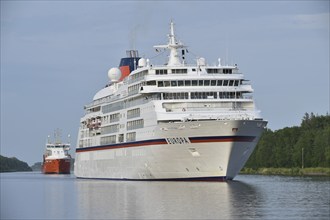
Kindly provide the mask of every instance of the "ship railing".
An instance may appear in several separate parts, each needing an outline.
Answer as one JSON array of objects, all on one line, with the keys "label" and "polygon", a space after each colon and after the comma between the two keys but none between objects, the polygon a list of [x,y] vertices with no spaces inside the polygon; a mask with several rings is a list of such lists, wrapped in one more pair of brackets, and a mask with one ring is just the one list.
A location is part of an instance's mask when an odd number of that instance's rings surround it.
[{"label": "ship railing", "polygon": [[201,114],[191,114],[183,119],[185,120],[183,121],[200,120],[253,120],[257,117],[256,116],[255,112],[248,111],[250,112],[242,113],[237,113],[233,114],[232,112],[223,112],[220,114],[213,115]]},{"label": "ship railing", "polygon": [[86,105],[85,104],[85,109],[90,108],[94,106],[96,106],[104,103],[111,102],[118,100],[122,98],[120,95],[120,94],[116,95],[112,95],[104,97],[100,99],[94,101]]},{"label": "ship railing", "polygon": [[196,112],[200,113],[204,112],[207,112],[212,114],[216,113],[223,114],[227,114],[225,113],[232,114],[242,113],[244,114],[250,112],[254,112],[252,107],[250,108],[235,107],[231,108],[215,107],[211,108],[213,107],[183,107],[181,108],[165,108],[165,112],[182,113],[188,113],[192,112],[193,115],[195,111]]}]

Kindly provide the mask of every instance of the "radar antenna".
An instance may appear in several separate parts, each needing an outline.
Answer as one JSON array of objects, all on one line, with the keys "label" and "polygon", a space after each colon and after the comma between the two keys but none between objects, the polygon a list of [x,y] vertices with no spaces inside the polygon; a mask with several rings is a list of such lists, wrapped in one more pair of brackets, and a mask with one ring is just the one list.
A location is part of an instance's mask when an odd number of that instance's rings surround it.
[{"label": "radar antenna", "polygon": [[174,25],[173,21],[171,21],[170,26],[170,34],[168,35],[169,41],[167,45],[157,45],[153,47],[156,48],[162,48],[170,50],[169,60],[167,65],[170,66],[178,66],[182,65],[182,63],[179,57],[179,55],[177,49],[182,48],[186,48],[186,46],[176,40],[174,29]]}]

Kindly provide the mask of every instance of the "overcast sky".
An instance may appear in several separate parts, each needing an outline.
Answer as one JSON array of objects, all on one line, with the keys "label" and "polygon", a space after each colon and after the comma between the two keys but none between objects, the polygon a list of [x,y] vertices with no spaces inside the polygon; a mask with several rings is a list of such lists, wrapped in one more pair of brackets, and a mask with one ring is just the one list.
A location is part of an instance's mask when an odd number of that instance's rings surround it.
[{"label": "overcast sky", "polygon": [[72,145],[71,152],[74,156],[80,117],[84,115],[83,106],[91,101],[95,93],[108,82],[107,73],[108,69],[118,66],[120,58],[124,56],[127,49],[138,49],[140,54],[147,58],[155,57],[156,53],[152,47],[157,44],[166,43],[170,20],[174,20],[178,39],[189,46],[189,57],[205,57],[209,64],[217,63],[218,58],[229,64],[237,63],[240,69],[251,82],[255,91],[254,96],[257,106],[261,111],[264,118],[269,121],[268,127],[273,130],[299,125],[305,112],[313,112],[322,116],[329,111],[329,1],[314,1],[130,1],[1,1],[1,155],[18,158],[31,164],[42,160],[47,135],[53,135],[55,128],[62,129],[63,140],[70,132]]}]

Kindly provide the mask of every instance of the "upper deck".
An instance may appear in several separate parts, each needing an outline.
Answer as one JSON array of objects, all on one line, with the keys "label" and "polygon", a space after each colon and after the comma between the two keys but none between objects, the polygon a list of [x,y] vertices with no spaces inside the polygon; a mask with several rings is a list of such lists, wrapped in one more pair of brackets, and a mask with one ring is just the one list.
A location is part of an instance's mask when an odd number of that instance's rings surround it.
[{"label": "upper deck", "polygon": [[136,56],[129,58],[125,58],[127,62],[131,60],[130,67],[134,67],[132,71],[124,78],[118,75],[119,69],[114,72],[108,74],[111,81],[106,87],[97,92],[91,103],[85,106],[86,114],[102,112],[108,112],[131,107],[134,105],[141,104],[154,100],[160,100],[177,102],[181,100],[187,102],[236,102],[235,106],[240,106],[239,103],[252,103],[247,106],[253,106],[252,87],[247,79],[245,80],[237,65],[223,65],[219,58],[217,64],[209,66],[204,58],[198,58],[194,64],[190,64],[186,63],[185,55],[187,51],[185,45],[178,41],[175,36],[173,23],[171,21],[169,39],[168,44],[154,46],[157,51],[165,49],[169,51],[169,57],[168,62],[164,65],[156,65],[151,63],[149,59],[141,58],[137,59]]}]

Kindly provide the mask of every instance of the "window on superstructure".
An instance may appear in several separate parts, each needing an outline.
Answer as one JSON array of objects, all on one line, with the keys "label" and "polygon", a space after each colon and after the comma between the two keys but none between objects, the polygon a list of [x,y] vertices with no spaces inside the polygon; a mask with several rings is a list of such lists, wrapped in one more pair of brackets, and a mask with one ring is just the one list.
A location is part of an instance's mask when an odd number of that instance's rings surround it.
[{"label": "window on superstructure", "polygon": [[93,108],[92,107],[91,112],[97,112],[101,110],[101,106],[98,106]]},{"label": "window on superstructure", "polygon": [[158,81],[158,87],[163,87],[164,86],[164,82],[162,81]]},{"label": "window on superstructure", "polygon": [[141,82],[143,83],[139,83],[128,87],[128,94],[131,95],[138,93],[141,86],[145,85],[145,82]]},{"label": "window on superstructure", "polygon": [[177,81],[171,81],[171,86],[175,87],[176,85],[177,87]]},{"label": "window on superstructure", "polygon": [[216,80],[211,80],[211,86],[216,86],[216,82],[217,84]]},{"label": "window on superstructure", "polygon": [[185,86],[191,86],[191,81],[189,80],[185,80]]},{"label": "window on superstructure", "polygon": [[170,81],[164,81],[164,85],[165,87],[169,87],[170,85]]},{"label": "window on superstructure", "polygon": [[140,108],[135,108],[137,109],[132,109],[127,111],[127,119],[133,118],[136,117],[140,117]]},{"label": "window on superstructure", "polygon": [[172,74],[186,74],[187,73],[187,69],[172,69],[171,72],[172,70]]},{"label": "window on superstructure", "polygon": [[160,69],[156,70],[156,75],[162,75],[167,74],[167,69]]},{"label": "window on superstructure", "polygon": [[223,85],[224,86],[228,86],[228,80],[224,80]]},{"label": "window on superstructure", "polygon": [[156,85],[156,81],[147,81],[146,85],[153,85],[151,86]]},{"label": "window on superstructure", "polygon": [[101,141],[100,139],[101,145],[112,144],[116,143],[116,135],[113,135],[109,136],[101,137]]},{"label": "window on superstructure", "polygon": [[177,93],[163,93],[163,98],[164,100],[177,99],[187,99],[189,98],[188,93],[189,92],[179,92]]},{"label": "window on superstructure", "polygon": [[127,133],[126,136],[126,141],[129,141],[127,142],[131,141],[135,141],[136,139],[136,132],[129,132],[131,133]]},{"label": "window on superstructure", "polygon": [[234,80],[230,80],[229,82],[229,86],[233,86],[234,82]]},{"label": "window on superstructure", "polygon": [[202,80],[198,80],[198,84],[199,86],[203,86],[204,85],[204,81]]},{"label": "window on superstructure", "polygon": [[184,81],[180,80],[178,82],[178,86],[184,86]]},{"label": "window on superstructure", "polygon": [[205,80],[204,82],[204,86],[209,86],[210,84],[210,80]]},{"label": "window on superstructure", "polygon": [[235,80],[234,85],[234,86],[238,86],[239,84],[239,80]]},{"label": "window on superstructure", "polygon": [[206,69],[207,73],[210,74],[217,74],[222,72],[221,69]]},{"label": "window on superstructure", "polygon": [[141,128],[145,127],[144,126],[144,120],[142,119],[138,119],[140,120],[136,120],[127,122],[127,130],[131,130]]},{"label": "window on superstructure", "polygon": [[216,99],[218,97],[217,92],[192,92],[191,95],[191,99]]},{"label": "window on superstructure", "polygon": [[222,80],[218,80],[217,82],[217,86],[222,86],[223,81]]},{"label": "window on superstructure", "polygon": [[104,114],[107,113],[114,111],[117,111],[124,108],[125,104],[124,106],[124,102],[120,101],[121,102],[118,102],[102,106],[102,111]]},{"label": "window on superstructure", "polygon": [[223,73],[226,74],[232,74],[232,69],[223,69]]},{"label": "window on superstructure", "polygon": [[198,85],[198,81],[196,80],[192,80],[192,86],[197,86]]},{"label": "window on superstructure", "polygon": [[124,142],[124,134],[119,134],[118,137],[118,142],[120,143]]},{"label": "window on superstructure", "polygon": [[107,126],[101,128],[101,134],[105,134],[114,133],[119,131],[119,124],[116,124]]},{"label": "window on superstructure", "polygon": [[120,114],[118,113],[114,114],[111,114],[110,117],[110,123],[119,121],[119,118]]}]

